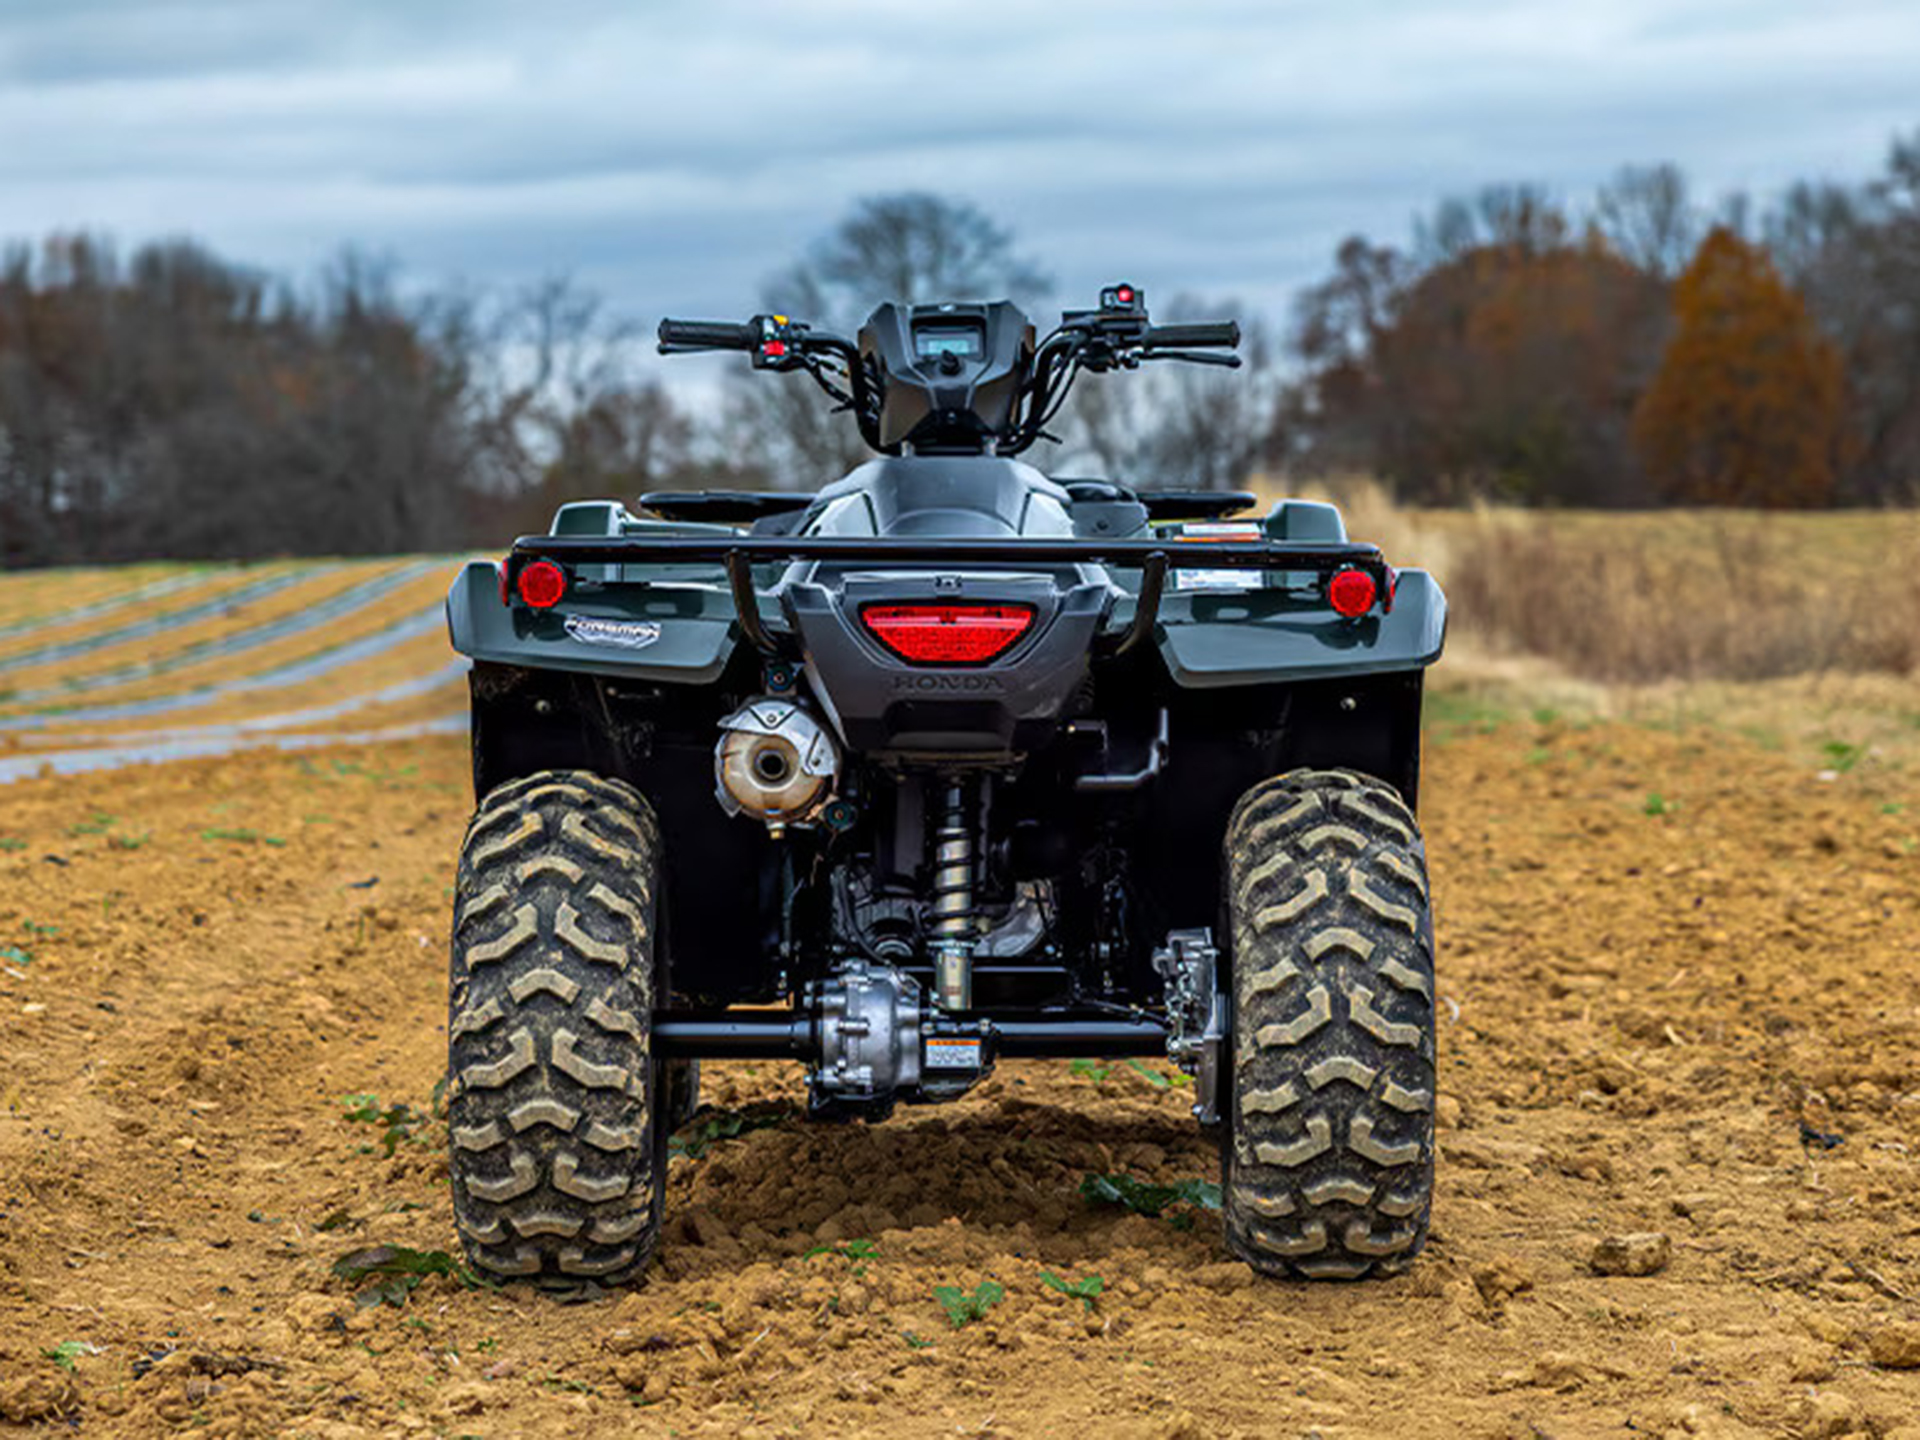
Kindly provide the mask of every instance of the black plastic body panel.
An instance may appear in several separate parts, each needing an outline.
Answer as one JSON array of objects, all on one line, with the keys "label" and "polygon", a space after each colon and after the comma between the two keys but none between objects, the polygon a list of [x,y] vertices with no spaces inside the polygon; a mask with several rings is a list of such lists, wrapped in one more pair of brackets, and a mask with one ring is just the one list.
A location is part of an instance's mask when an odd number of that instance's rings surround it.
[{"label": "black plastic body panel", "polygon": [[[933,756],[999,759],[1044,745],[1053,738],[1063,709],[1086,676],[1093,641],[1113,592],[1103,579],[1084,584],[1071,572],[1059,575],[959,571],[845,571],[840,567],[814,566],[812,579],[787,584],[783,599],[798,635],[812,691],[847,746],[883,761]],[[1013,604],[1033,607],[1034,621],[1012,648],[986,665],[961,667],[915,666],[890,653],[867,631],[859,615],[868,604],[917,602]]]}]

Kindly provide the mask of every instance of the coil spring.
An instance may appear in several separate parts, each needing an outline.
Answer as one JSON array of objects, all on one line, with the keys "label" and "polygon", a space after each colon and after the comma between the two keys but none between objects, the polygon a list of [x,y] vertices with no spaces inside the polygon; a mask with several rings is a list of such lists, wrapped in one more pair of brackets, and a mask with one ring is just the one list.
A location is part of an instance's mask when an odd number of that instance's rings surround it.
[{"label": "coil spring", "polygon": [[934,861],[930,885],[931,917],[930,934],[935,941],[964,941],[972,936],[975,915],[974,896],[973,838],[970,823],[969,786],[956,779],[942,789],[939,822],[934,834]]}]

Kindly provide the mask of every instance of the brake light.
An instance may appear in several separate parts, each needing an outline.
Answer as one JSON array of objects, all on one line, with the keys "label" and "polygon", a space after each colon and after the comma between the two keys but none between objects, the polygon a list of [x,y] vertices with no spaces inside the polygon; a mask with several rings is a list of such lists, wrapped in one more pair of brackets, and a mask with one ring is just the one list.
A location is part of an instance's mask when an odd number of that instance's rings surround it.
[{"label": "brake light", "polygon": [[567,577],[565,571],[553,561],[543,559],[532,562],[521,571],[518,578],[518,591],[522,600],[532,608],[541,610],[550,609],[562,599],[567,589]]},{"label": "brake light", "polygon": [[890,651],[913,664],[966,665],[987,662],[1008,650],[1032,625],[1034,613],[1029,606],[974,604],[911,604],[903,605],[868,605],[861,616],[869,631]]},{"label": "brake light", "polygon": [[1358,618],[1372,608],[1377,595],[1376,582],[1368,572],[1354,567],[1338,571],[1330,581],[1327,588],[1329,603],[1336,612],[1345,618]]}]

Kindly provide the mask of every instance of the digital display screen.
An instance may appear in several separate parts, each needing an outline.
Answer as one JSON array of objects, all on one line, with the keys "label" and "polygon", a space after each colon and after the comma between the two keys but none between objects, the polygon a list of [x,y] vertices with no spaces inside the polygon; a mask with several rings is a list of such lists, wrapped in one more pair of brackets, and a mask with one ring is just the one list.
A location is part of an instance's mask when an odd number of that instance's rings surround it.
[{"label": "digital display screen", "polygon": [[938,358],[944,355],[953,354],[972,362],[982,358],[984,343],[984,331],[979,325],[923,325],[915,328],[914,334],[916,355],[920,358]]}]

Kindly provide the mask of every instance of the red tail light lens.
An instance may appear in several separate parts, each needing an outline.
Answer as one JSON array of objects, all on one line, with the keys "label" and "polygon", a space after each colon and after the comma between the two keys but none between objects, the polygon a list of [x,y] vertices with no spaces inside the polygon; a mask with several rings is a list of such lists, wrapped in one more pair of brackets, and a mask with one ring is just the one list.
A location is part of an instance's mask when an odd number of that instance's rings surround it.
[{"label": "red tail light lens", "polygon": [[1372,608],[1377,596],[1376,582],[1368,572],[1354,567],[1337,572],[1328,583],[1328,599],[1334,610],[1345,618],[1357,618]]},{"label": "red tail light lens", "polygon": [[536,560],[521,570],[518,579],[518,591],[522,600],[532,608],[541,610],[550,609],[562,599],[567,590],[567,575],[560,566],[549,560]]},{"label": "red tail light lens", "polygon": [[1007,651],[1032,625],[1035,612],[1028,606],[1009,605],[953,604],[868,605],[861,613],[865,625],[887,649],[911,663],[931,665],[966,665],[984,663]]}]

